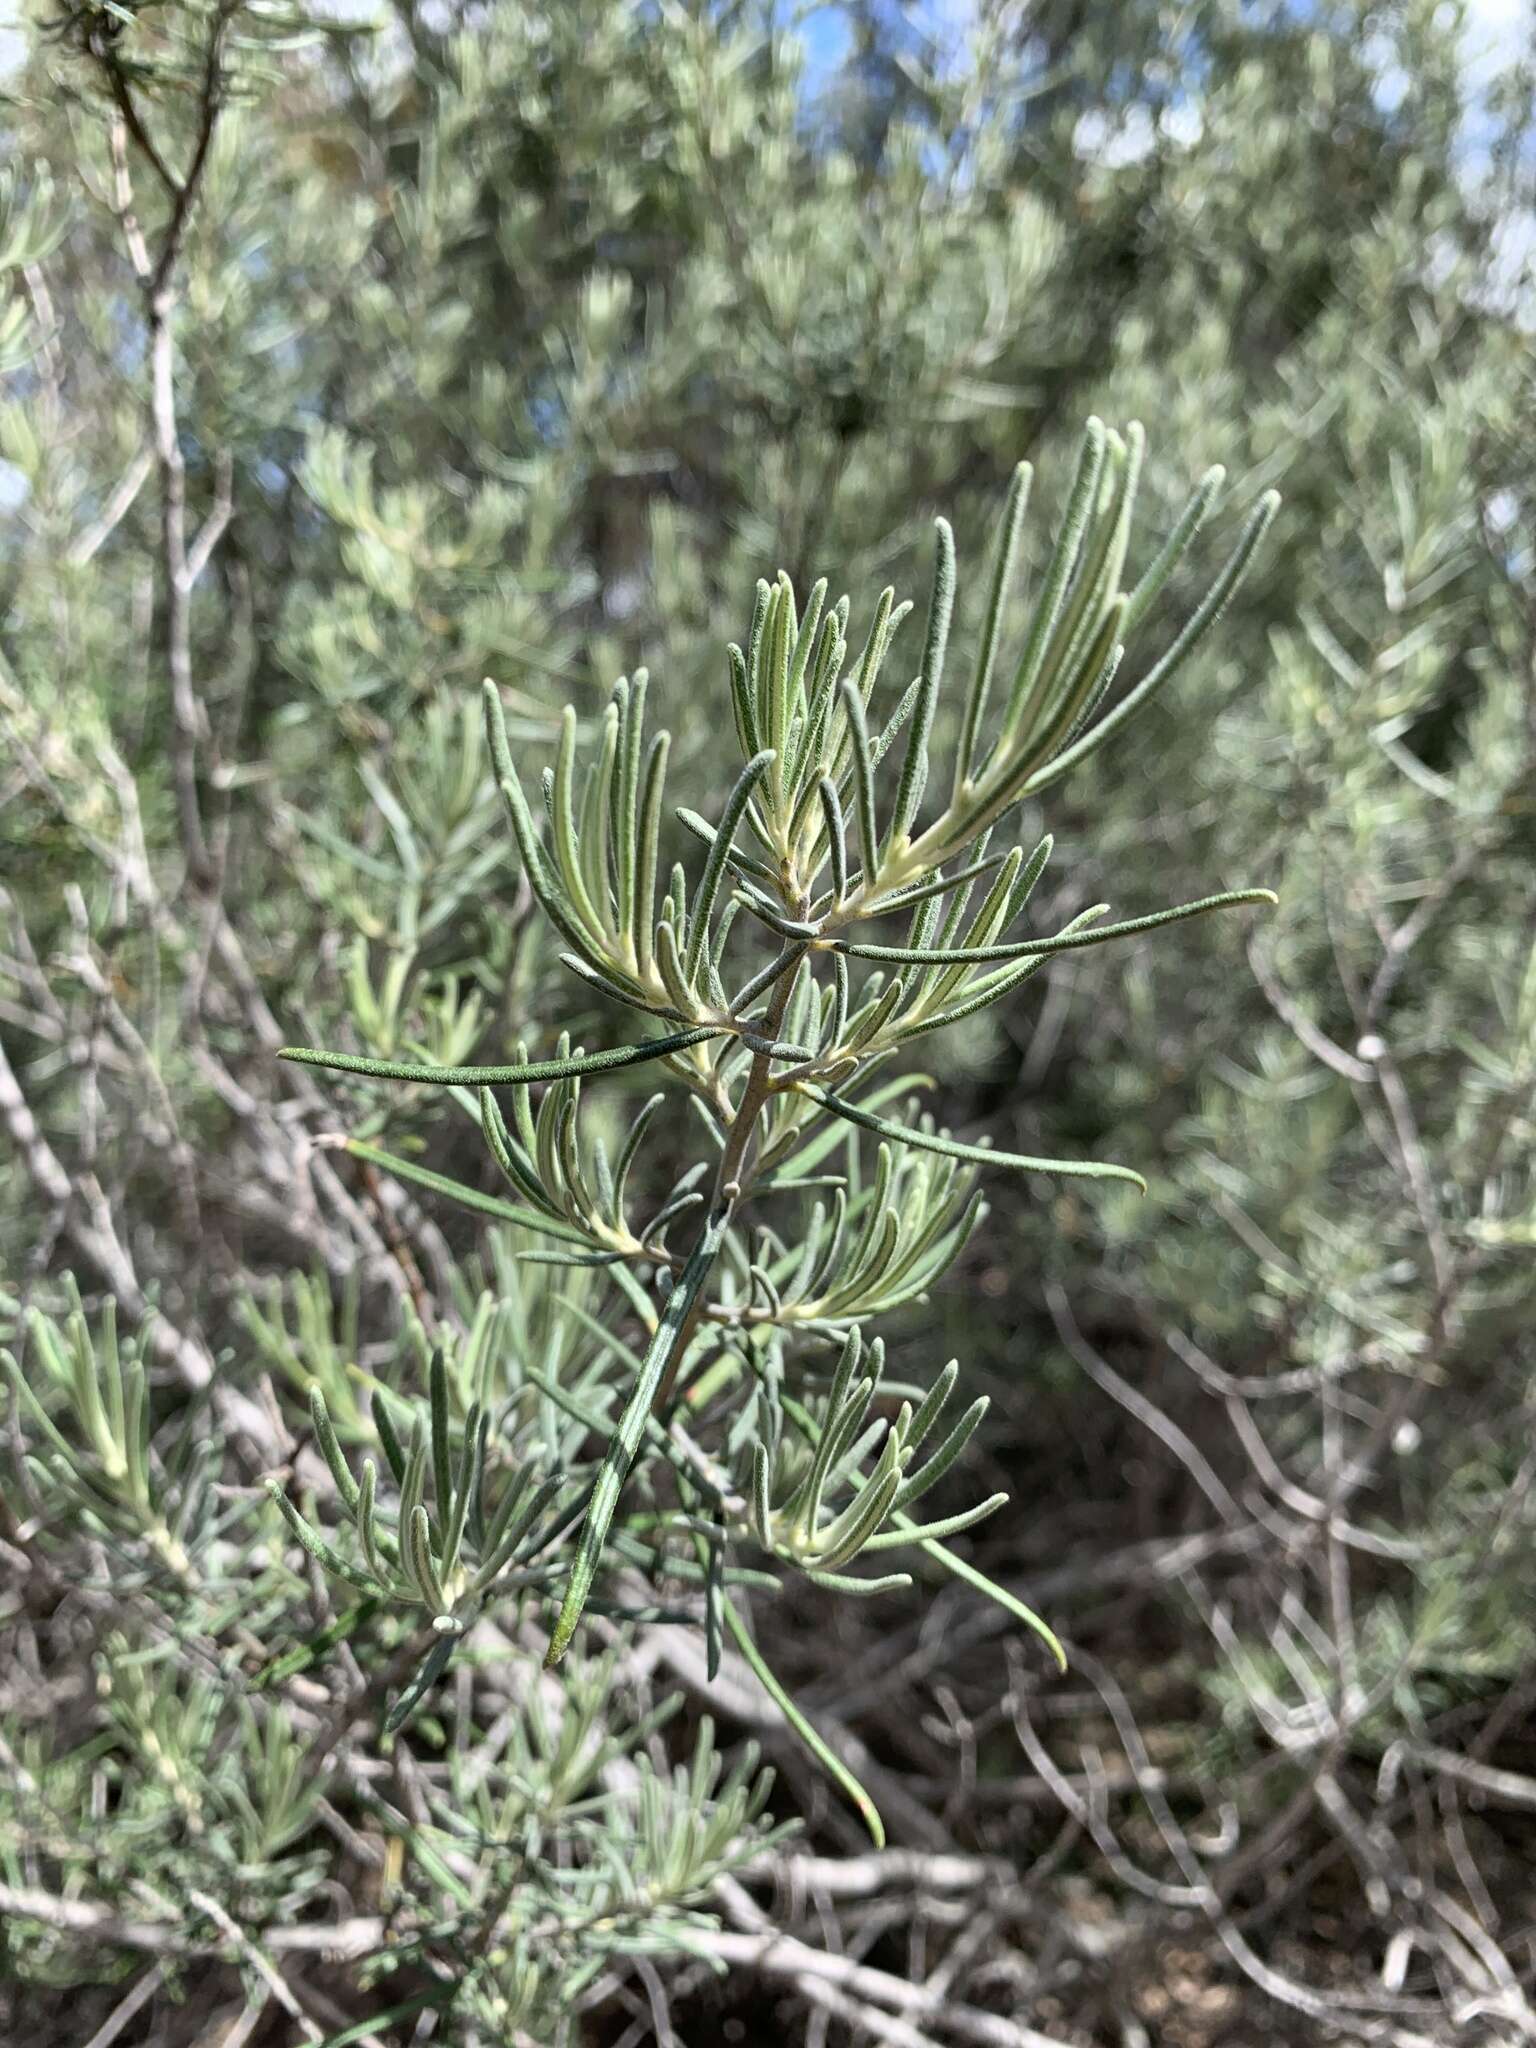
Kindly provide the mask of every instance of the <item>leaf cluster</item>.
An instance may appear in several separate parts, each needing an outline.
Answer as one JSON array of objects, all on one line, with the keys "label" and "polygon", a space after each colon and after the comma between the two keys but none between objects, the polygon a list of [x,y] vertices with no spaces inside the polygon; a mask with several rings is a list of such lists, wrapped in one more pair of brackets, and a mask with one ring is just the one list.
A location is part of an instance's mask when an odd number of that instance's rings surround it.
[{"label": "leaf cluster", "polygon": [[[982,626],[949,763],[934,775],[956,583],[953,538],[941,520],[919,672],[886,709],[881,685],[906,608],[882,592],[854,657],[850,602],[816,583],[801,612],[789,578],[759,583],[747,640],[729,651],[727,683],[741,766],[712,821],[685,807],[674,818],[700,851],[665,868],[669,734],[647,734],[648,674],[620,680],[585,751],[574,710],[566,710],[535,813],[495,685],[483,690],[488,746],[525,880],[577,984],[667,1028],[597,1053],[562,1032],[551,1057],[492,1065],[386,1060],[367,1053],[291,1048],[285,1058],[369,1080],[439,1088],[476,1122],[511,1200],[351,1139],[352,1152],[436,1193],[555,1241],[542,1259],[605,1273],[641,1329],[634,1348],[580,1312],[619,1386],[541,1381],[543,1391],[599,1437],[600,1455],[571,1472],[579,1520],[550,1641],[550,1662],[562,1657],[595,1590],[629,1553],[621,1505],[634,1472],[654,1502],[639,1517],[661,1559],[668,1527],[698,1540],[712,1662],[736,1616],[727,1593],[733,1547],[751,1542],[772,1562],[863,1593],[907,1583],[900,1575],[850,1579],[848,1564],[902,1543],[963,1569],[941,1542],[1002,1505],[1000,1497],[923,1525],[906,1513],[956,1462],[985,1405],[972,1404],[925,1463],[914,1462],[955,1385],[954,1364],[888,1420],[874,1411],[883,1351],[865,1349],[868,1318],[926,1295],[962,1250],[980,1214],[978,1168],[1142,1182],[1128,1167],[1007,1152],[957,1139],[925,1117],[884,1113],[912,1080],[875,1073],[909,1042],[1011,995],[1055,953],[1124,938],[1218,909],[1273,900],[1265,890],[1226,891],[1112,924],[1097,904],[1052,933],[1017,935],[1053,851],[1050,837],[1009,848],[991,844],[1010,814],[1091,755],[1170,682],[1232,597],[1274,512],[1265,497],[1203,598],[1131,689],[1103,709],[1127,648],[1210,511],[1220,473],[1204,477],[1144,574],[1124,587],[1143,437],[1093,422],[1087,427],[1061,524],[1009,673],[1000,656],[1031,475],[1017,471],[995,539]],[[480,1460],[469,1421],[456,1449],[433,1427],[393,1464],[403,1500],[394,1535],[414,1594],[446,1618]],[[615,1152],[583,1128],[582,1087],[647,1063],[684,1093],[698,1141],[657,1208],[639,1217],[626,1192],[638,1172],[646,1183],[665,1087],[642,1102]],[[379,1589],[389,1582],[375,1530],[375,1468],[354,1481],[319,1400],[315,1428]],[[798,1230],[746,1223],[749,1202],[817,1195]],[[477,1600],[517,1551],[495,1540],[465,1590]],[[871,944],[861,927],[892,914],[908,920],[904,944]],[[815,1395],[813,1351],[834,1338],[838,1363]],[[727,1434],[728,1456],[693,1441],[694,1417]],[[436,1524],[421,1497],[429,1463],[438,1468]],[[860,1170],[859,1132],[879,1140],[868,1179]],[[305,1539],[334,1570],[342,1561],[311,1532]],[[657,1453],[676,1497],[657,1485]]]}]

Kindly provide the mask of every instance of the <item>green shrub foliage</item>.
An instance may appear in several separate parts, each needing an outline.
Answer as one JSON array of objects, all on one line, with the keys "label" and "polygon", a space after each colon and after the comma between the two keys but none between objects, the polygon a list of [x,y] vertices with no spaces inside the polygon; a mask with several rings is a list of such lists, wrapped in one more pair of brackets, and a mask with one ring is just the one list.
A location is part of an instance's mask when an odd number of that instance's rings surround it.
[{"label": "green shrub foliage", "polygon": [[43,9],[0,83],[0,1581],[0,2032],[18,2039],[535,2042],[712,2038],[760,1997],[833,2040],[1233,2038],[1530,2039],[1530,1391],[1536,1051],[1530,50],[1487,46],[1491,14],[1408,4],[903,7],[511,0],[307,14],[274,0]]}]

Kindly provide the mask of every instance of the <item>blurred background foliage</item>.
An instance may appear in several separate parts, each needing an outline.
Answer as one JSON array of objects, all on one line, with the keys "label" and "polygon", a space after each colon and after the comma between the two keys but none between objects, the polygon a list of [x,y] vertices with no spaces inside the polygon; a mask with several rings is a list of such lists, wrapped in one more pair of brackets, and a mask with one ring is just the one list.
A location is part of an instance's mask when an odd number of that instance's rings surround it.
[{"label": "blurred background foliage", "polygon": [[[343,1128],[468,1178],[483,1174],[477,1135],[436,1098],[319,1084],[271,1057],[292,1040],[452,1062],[611,1030],[531,919],[493,794],[474,697],[497,676],[519,746],[542,758],[564,703],[595,719],[615,676],[644,662],[694,792],[724,772],[724,643],[743,636],[758,574],[919,593],[936,511],[974,562],[1021,457],[1055,515],[1085,414],[1147,422],[1140,567],[1209,463],[1226,463],[1233,511],[1278,485],[1285,511],[1218,635],[1133,735],[1030,809],[1063,850],[1049,920],[1106,897],[1118,916],[1252,882],[1281,898],[1249,931],[1203,920],[1160,949],[1062,955],[1016,999],[924,1048],[950,1128],[1034,1153],[1114,1156],[1148,1176],[1150,1196],[1001,1185],[962,1265],[892,1339],[994,1397],[968,1483],[1013,1494],[969,1552],[1071,1638],[1074,1679],[1011,1663],[999,1612],[924,1585],[876,1609],[804,1586],[762,1613],[780,1674],[880,1791],[895,1842],[984,1872],[985,1907],[963,1939],[943,1880],[879,1864],[743,1686],[720,1695],[674,1646],[563,1695],[577,1732],[617,1715],[603,1828],[667,1874],[598,1969],[576,1935],[614,1907],[548,1887],[466,2024],[554,2039],[529,1928],[565,1929],[556,1985],[593,2041],[663,2038],[754,2038],[779,1999],[822,2039],[869,2038],[871,2012],[950,2041],[954,2011],[1074,2042],[1535,2039],[1532,1277],[1536,1235],[1536,688],[1533,47],[1524,13],[1403,0],[914,6],[412,0],[309,18],[261,0],[66,5],[30,24],[0,108],[0,1110],[0,1337],[20,1345],[23,1309],[116,1308],[196,1437],[325,1391],[343,1438],[355,1371],[422,1374],[432,1325],[463,1347],[491,1314],[557,1377],[570,1333],[545,1270],[324,1141]],[[114,1913],[185,1881],[166,1803],[232,1859],[217,1911],[282,1917],[330,1883],[377,1912],[400,1866],[362,1858],[367,1810],[323,1826],[279,1720],[246,1718],[137,1617],[70,1592],[71,1552],[36,1495],[0,1486],[1,1878],[68,1896],[87,1852]],[[284,1951],[283,1997],[230,1945],[200,1974],[166,1954],[123,2039],[194,2040],[227,2000],[270,2040],[331,2037],[422,1989]],[[796,1853],[830,1890],[801,1947],[884,1970],[913,2003],[750,1949],[761,1796],[742,1764],[688,1853],[665,1848],[671,1768],[685,1807],[751,1728],[782,1768],[772,1812],[808,1824]],[[41,1986],[113,1978],[123,1961],[75,1929],[14,1916],[0,1942],[0,2003],[62,2043],[93,2030]],[[580,1863],[590,1786],[508,1702],[491,1721],[527,1811],[480,1820],[503,1843],[533,1821]],[[439,1916],[474,1904],[435,1842],[474,1789],[433,1778],[401,1794]],[[111,1583],[125,1524],[96,1487],[78,1575]],[[187,1470],[158,1565],[219,1505]],[[685,1742],[655,1732],[651,1680],[683,1683]],[[1200,543],[1164,617],[1184,617],[1220,555]],[[264,1558],[239,1598],[279,1613],[281,1564]],[[518,1881],[492,1857],[476,1864],[477,1899]],[[972,577],[956,630],[972,646],[984,590]]]}]

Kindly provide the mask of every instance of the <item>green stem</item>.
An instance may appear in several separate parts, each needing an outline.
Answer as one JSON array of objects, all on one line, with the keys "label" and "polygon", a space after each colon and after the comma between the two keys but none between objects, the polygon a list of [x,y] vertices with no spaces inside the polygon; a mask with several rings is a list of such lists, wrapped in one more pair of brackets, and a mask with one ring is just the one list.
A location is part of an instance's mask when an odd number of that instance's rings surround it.
[{"label": "green stem", "polygon": [[[741,1098],[728,1128],[705,1221],[698,1240],[702,1244],[722,1208],[735,1208],[742,1198],[748,1153],[758,1120],[771,1092],[771,1058],[766,1051],[755,1053]],[[672,1397],[681,1364],[699,1324],[704,1308],[703,1287],[681,1326],[651,1411],[658,1418]],[[778,1039],[804,948],[795,949],[775,981],[767,1015],[761,1031],[761,1041],[768,1046]]]}]

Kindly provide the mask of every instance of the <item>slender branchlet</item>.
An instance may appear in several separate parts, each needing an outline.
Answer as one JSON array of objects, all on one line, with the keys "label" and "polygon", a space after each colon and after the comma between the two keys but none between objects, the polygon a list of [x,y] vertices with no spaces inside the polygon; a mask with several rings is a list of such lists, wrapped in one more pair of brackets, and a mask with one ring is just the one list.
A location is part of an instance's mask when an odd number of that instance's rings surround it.
[{"label": "slender branchlet", "polygon": [[[1034,598],[1016,621],[1012,593],[1032,478],[1019,468],[1002,509],[968,679],[953,706],[944,696],[956,615],[956,547],[939,519],[919,672],[905,691],[886,691],[884,673],[905,610],[884,590],[851,666],[848,603],[818,581],[801,607],[787,575],[759,583],[744,644],[729,650],[726,686],[743,765],[714,811],[675,811],[698,865],[675,864],[660,903],[669,737],[646,734],[647,678],[621,679],[585,748],[568,710],[536,804],[515,756],[496,683],[483,686],[486,740],[523,874],[572,974],[657,1029],[596,1052],[560,1037],[551,1056],[482,1065],[399,1061],[296,1047],[283,1056],[362,1078],[446,1088],[476,1118],[506,1193],[489,1196],[355,1138],[358,1157],[547,1240],[541,1259],[597,1268],[616,1289],[616,1317],[584,1316],[622,1374],[617,1407],[600,1414],[550,1383],[548,1391],[597,1447],[590,1465],[491,1485],[483,1405],[452,1421],[439,1360],[428,1422],[384,1449],[398,1500],[385,1515],[373,1460],[355,1477],[321,1402],[313,1426],[357,1542],[346,1557],[284,1498],[292,1529],[325,1567],[372,1593],[421,1605],[449,1646],[488,1599],[518,1585],[553,1603],[549,1661],[562,1658],[608,1569],[635,1559],[633,1527],[619,1517],[627,1487],[645,1488],[644,1527],[675,1526],[698,1544],[711,1663],[727,1631],[766,1672],[729,1594],[743,1549],[846,1592],[869,1596],[906,1579],[849,1572],[858,1557],[909,1547],[987,1590],[1057,1646],[1046,1625],[956,1557],[946,1541],[1004,1505],[1001,1494],[928,1522],[910,1512],[959,1459],[986,1410],[977,1400],[940,1430],[960,1370],[953,1361],[890,1416],[875,1411],[885,1360],[869,1320],[927,1293],[984,1215],[977,1176],[999,1171],[1143,1186],[1130,1165],[1019,1154],[953,1135],[915,1107],[922,1077],[881,1071],[912,1042],[1012,995],[1057,953],[1135,936],[1215,910],[1274,901],[1265,889],[1230,890],[1112,920],[1098,903],[1054,931],[1027,921],[1053,842],[994,843],[1009,815],[1105,745],[1191,658],[1235,589],[1276,509],[1261,498],[1201,603],[1138,675],[1133,639],[1211,508],[1219,477],[1206,477],[1140,580],[1126,587],[1144,435],[1091,422]],[[666,1089],[645,1099],[613,1161],[580,1115],[583,1086],[645,1063],[694,1098],[705,1146],[648,1216],[633,1208],[634,1171]],[[678,1429],[698,1413],[724,1419],[718,1455]],[[879,1834],[878,1817],[838,1761],[826,1759]],[[778,1202],[802,1205],[797,1227],[764,1223]],[[868,1145],[858,1173],[822,1170]],[[785,1698],[785,1712],[821,1755],[825,1748]],[[638,1347],[617,1333],[628,1315],[639,1319]],[[1005,689],[1005,645],[1016,634],[1017,658]],[[904,936],[866,929],[902,915]]]}]

